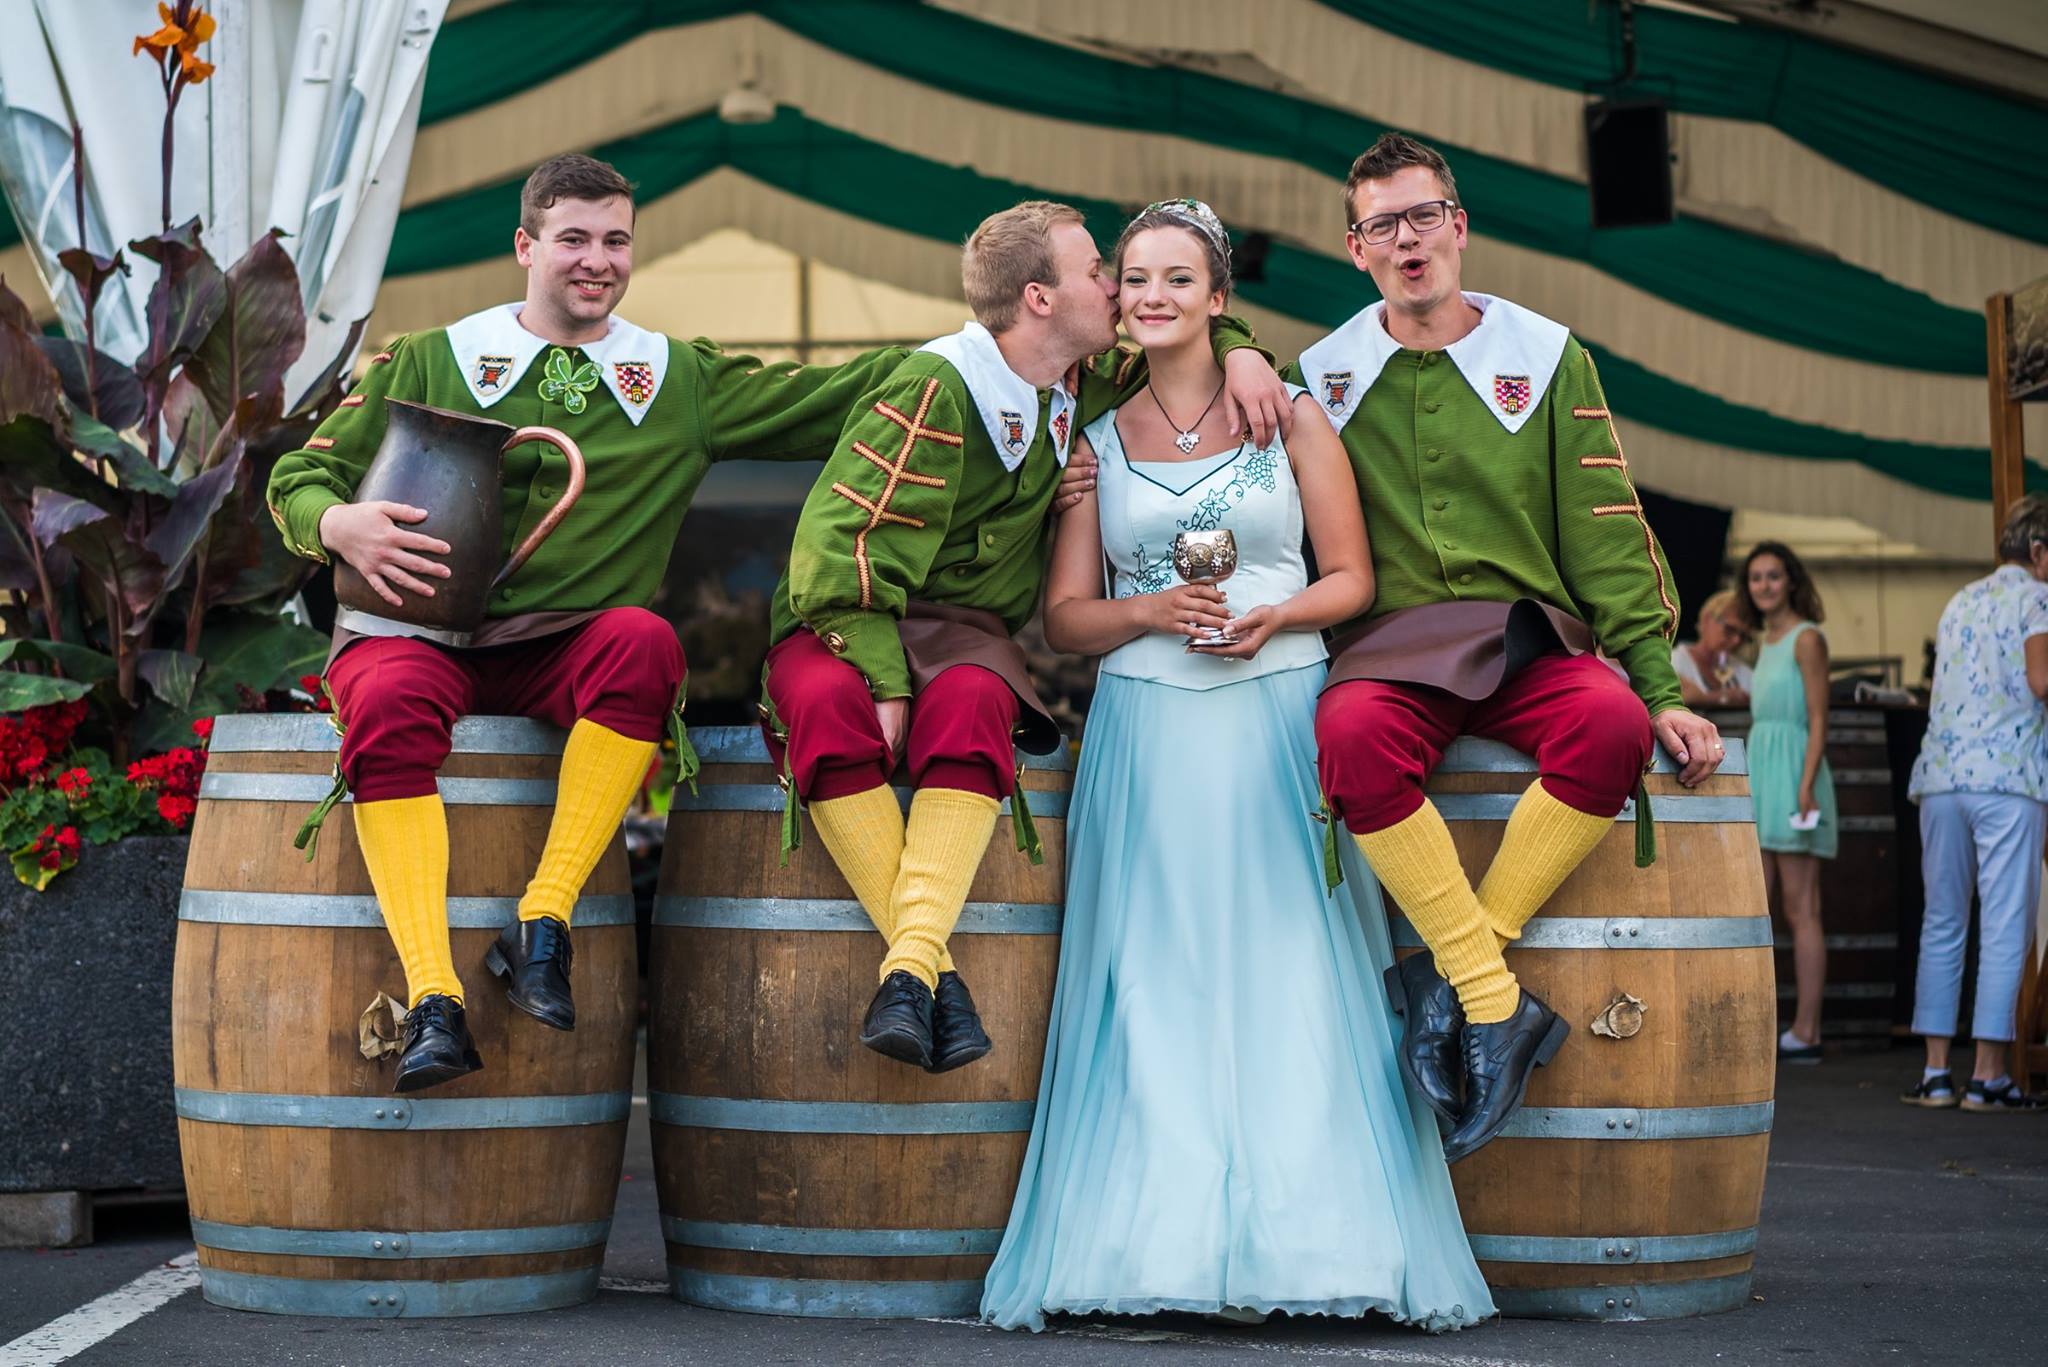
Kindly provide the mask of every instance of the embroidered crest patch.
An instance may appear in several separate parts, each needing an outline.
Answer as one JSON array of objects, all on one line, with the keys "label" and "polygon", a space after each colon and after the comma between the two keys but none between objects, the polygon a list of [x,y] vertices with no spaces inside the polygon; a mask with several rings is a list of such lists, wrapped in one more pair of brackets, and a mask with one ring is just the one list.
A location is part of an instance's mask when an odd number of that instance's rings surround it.
[{"label": "embroidered crest patch", "polygon": [[483,355],[478,358],[476,364],[476,388],[483,392],[495,391],[502,385],[515,360],[511,355]]},{"label": "embroidered crest patch", "polygon": [[1051,427],[1057,447],[1064,448],[1067,442],[1070,415],[1067,411],[1063,411],[1052,418]]},{"label": "embroidered crest patch", "polygon": [[620,392],[634,405],[643,406],[650,402],[654,392],[654,376],[651,364],[643,361],[624,361],[614,363],[614,372]]},{"label": "embroidered crest patch", "polygon": [[1025,450],[1024,427],[1022,413],[1010,410],[999,410],[999,419],[1004,447],[1013,455],[1022,454]]},{"label": "embroidered crest patch", "polygon": [[1494,392],[1496,402],[1501,411],[1511,416],[1519,413],[1529,405],[1531,397],[1531,381],[1528,375],[1498,375],[1494,376]]},{"label": "embroidered crest patch", "polygon": [[1346,407],[1353,382],[1353,371],[1326,373],[1321,380],[1322,402],[1326,410],[1334,414],[1340,412]]}]

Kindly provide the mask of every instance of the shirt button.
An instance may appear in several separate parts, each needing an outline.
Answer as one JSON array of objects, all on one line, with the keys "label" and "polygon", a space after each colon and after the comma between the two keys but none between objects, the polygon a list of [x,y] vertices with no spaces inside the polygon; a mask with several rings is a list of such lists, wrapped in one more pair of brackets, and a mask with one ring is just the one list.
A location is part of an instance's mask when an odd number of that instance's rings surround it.
[{"label": "shirt button", "polygon": [[1435,500],[1433,506],[1436,511],[1444,511],[1447,507],[1447,500],[1440,498]]},{"label": "shirt button", "polygon": [[1440,409],[1441,405],[1439,401],[1433,400],[1429,400],[1424,402],[1422,406],[1425,412],[1430,413],[1436,413]]},{"label": "shirt button", "polygon": [[835,655],[843,655],[847,649],[847,643],[843,636],[835,631],[830,631],[824,636],[823,641],[828,650]]},{"label": "shirt button", "polygon": [[542,485],[536,487],[536,494],[543,499],[552,498],[556,491],[550,486]]},{"label": "shirt button", "polygon": [[1453,550],[1457,549],[1457,543],[1450,541],[1445,541],[1440,544],[1446,550]]},{"label": "shirt button", "polygon": [[1431,463],[1436,463],[1440,458],[1442,453],[1439,449],[1431,448],[1426,453],[1427,460]]},{"label": "shirt button", "polygon": [[507,587],[500,590],[499,595],[500,599],[508,601],[513,598],[513,590]]},{"label": "shirt button", "polygon": [[988,547],[994,547],[996,543],[996,536],[992,532],[984,535],[984,544]]},{"label": "shirt button", "polygon": [[1462,573],[1459,577],[1459,581],[1461,585],[1469,585],[1473,578],[1472,573]]},{"label": "shirt button", "polygon": [[1421,364],[1426,367],[1434,365],[1437,358],[1437,353],[1433,352],[1425,352],[1421,359]]}]

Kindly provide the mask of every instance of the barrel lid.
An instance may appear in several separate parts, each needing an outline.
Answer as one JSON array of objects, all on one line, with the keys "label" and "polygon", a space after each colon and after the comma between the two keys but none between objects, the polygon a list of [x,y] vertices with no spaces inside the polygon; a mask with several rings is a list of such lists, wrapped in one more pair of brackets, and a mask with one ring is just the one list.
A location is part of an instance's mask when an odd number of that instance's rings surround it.
[{"label": "barrel lid", "polygon": [[[225,714],[216,718],[209,746],[212,752],[335,752],[341,739],[330,715],[318,713]],[[562,752],[567,732],[528,718],[499,716],[472,716],[459,719],[453,729],[453,753],[467,754],[553,755]]]}]

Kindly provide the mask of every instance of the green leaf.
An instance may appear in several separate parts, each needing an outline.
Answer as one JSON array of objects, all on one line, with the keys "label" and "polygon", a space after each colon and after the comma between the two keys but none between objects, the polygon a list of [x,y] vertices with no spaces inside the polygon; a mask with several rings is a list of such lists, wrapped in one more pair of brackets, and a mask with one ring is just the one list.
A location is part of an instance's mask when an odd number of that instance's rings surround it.
[{"label": "green leaf", "polygon": [[89,383],[85,344],[67,338],[41,337],[38,343],[59,374],[65,394],[76,413],[93,417],[116,431],[132,427],[142,420],[145,404],[140,381],[131,369],[103,351],[93,352]]},{"label": "green leaf", "polygon": [[24,849],[12,853],[10,857],[13,871],[19,882],[39,892],[46,889],[49,883],[60,873],[75,863],[75,859],[54,869],[42,868],[39,856]]},{"label": "green leaf", "polygon": [[299,675],[319,671],[331,643],[326,635],[278,618],[265,618],[247,614],[225,614],[207,628],[201,639],[201,655],[206,663],[201,690],[233,699],[236,684],[258,692],[295,684]]},{"label": "green leaf", "polygon": [[80,411],[73,411],[67,426],[66,435],[74,448],[112,463],[122,487],[166,498],[175,498],[180,490],[177,481],[156,468],[148,459],[146,453],[129,442],[111,428]]},{"label": "green leaf", "polygon": [[189,708],[203,662],[198,657],[178,650],[152,649],[140,652],[137,670],[158,696],[171,706],[181,711]]},{"label": "green leaf", "polygon": [[113,679],[117,665],[111,656],[85,645],[24,638],[12,638],[0,642],[0,664],[6,663],[18,655],[23,659],[37,659],[60,666],[69,678],[92,684]]},{"label": "green leaf", "polygon": [[121,506],[123,493],[104,484],[71,454],[70,447],[51,423],[26,415],[0,427],[0,493],[24,505],[30,502],[36,489],[47,489],[105,507]]},{"label": "green leaf", "polygon": [[84,680],[60,679],[45,675],[34,675],[13,671],[0,671],[0,712],[12,713],[52,703],[72,701],[87,694],[94,685]]}]

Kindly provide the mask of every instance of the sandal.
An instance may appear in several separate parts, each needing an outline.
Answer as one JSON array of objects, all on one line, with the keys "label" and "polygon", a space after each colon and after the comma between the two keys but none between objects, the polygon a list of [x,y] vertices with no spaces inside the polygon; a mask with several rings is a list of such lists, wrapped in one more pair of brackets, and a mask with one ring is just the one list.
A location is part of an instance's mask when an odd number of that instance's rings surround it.
[{"label": "sandal", "polygon": [[1929,1108],[1954,1108],[1960,1103],[1951,1072],[1944,1071],[1931,1077],[1925,1077],[1913,1088],[1899,1094],[1899,1100],[1905,1104]]},{"label": "sandal", "polygon": [[2014,1082],[2005,1079],[2003,1087],[1995,1087],[1993,1082],[1972,1079],[1960,1104],[1963,1110],[1984,1113],[2038,1113],[2044,1108],[2041,1099],[2027,1094]]}]

